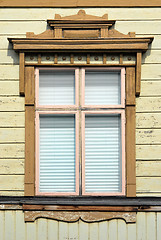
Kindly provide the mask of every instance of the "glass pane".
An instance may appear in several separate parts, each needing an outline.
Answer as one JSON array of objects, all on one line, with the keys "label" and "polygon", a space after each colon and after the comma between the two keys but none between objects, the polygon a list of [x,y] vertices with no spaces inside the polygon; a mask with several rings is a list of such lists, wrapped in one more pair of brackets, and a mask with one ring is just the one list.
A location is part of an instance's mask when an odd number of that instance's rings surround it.
[{"label": "glass pane", "polygon": [[121,160],[121,117],[118,113],[117,115],[87,115],[85,118],[85,192],[121,192],[121,165],[122,167]]},{"label": "glass pane", "polygon": [[61,69],[63,70],[40,70],[39,77],[39,104],[42,105],[74,105],[75,103],[75,71],[73,70],[65,70]]},{"label": "glass pane", "polygon": [[121,104],[121,75],[119,70],[119,72],[97,71],[86,71],[85,78],[85,105],[116,105]]},{"label": "glass pane", "polygon": [[39,162],[40,167],[39,171],[40,179],[40,192],[75,192],[75,115],[40,115],[40,121],[39,142],[40,140],[39,147],[39,158],[40,164]]}]

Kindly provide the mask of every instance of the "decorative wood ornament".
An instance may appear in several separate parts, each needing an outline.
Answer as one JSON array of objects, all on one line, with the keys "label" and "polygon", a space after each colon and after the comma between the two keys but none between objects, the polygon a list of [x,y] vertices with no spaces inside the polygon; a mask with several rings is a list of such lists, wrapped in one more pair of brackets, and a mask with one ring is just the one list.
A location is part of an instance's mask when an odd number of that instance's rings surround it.
[{"label": "decorative wood ornament", "polygon": [[114,219],[121,219],[125,220],[126,223],[135,223],[136,221],[136,212],[109,212],[89,211],[84,211],[86,212],[80,211],[81,212],[77,211],[24,211],[24,214],[25,222],[34,222],[36,219],[41,218],[45,218],[52,219],[60,221],[71,222],[75,222],[79,220],[79,219],[84,221],[88,223],[92,222],[96,222],[109,220]]}]

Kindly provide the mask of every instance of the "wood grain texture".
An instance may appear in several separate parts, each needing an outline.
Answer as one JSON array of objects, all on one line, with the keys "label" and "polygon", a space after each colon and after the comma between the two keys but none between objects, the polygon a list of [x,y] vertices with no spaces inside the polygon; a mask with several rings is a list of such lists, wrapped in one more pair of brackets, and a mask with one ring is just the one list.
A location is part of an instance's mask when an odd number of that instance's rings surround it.
[{"label": "wood grain texture", "polygon": [[161,144],[161,129],[137,129],[136,132],[136,144]]},{"label": "wood grain texture", "polygon": [[[0,20],[8,20],[6,21],[13,20],[37,20],[42,21],[42,20],[46,21],[46,19],[53,19],[56,13],[62,16],[66,16],[70,14],[73,15],[77,13],[81,8],[77,7],[78,8],[72,8],[68,9],[62,8],[32,8],[29,12],[28,8],[20,8],[19,7],[18,12],[16,8],[0,8]],[[108,13],[108,19],[116,19],[116,15],[117,16],[117,20],[148,20],[157,20],[161,19],[161,9],[159,8],[122,8],[120,12],[120,8],[112,8],[104,7],[106,8],[101,8],[101,11],[98,10],[98,8],[90,8],[86,9],[87,14],[99,16],[101,16]]]},{"label": "wood grain texture", "polygon": [[24,96],[25,92],[25,54],[20,52],[19,55],[19,89],[20,95]]},{"label": "wood grain texture", "polygon": [[[12,50],[6,49],[7,50],[0,50],[0,64],[19,64],[19,54]],[[0,37],[0,41],[4,41],[1,39]],[[6,41],[7,43],[7,38]],[[7,46],[5,47],[7,48]]]},{"label": "wood grain texture", "polygon": [[24,148],[25,150],[24,144],[20,144],[16,143],[17,144],[0,144],[0,154],[1,152],[0,158],[4,159],[5,158],[12,158],[10,159],[17,158],[15,159],[19,158],[23,158],[25,157],[24,154]]},{"label": "wood grain texture", "polygon": [[48,221],[48,226],[47,224],[48,230],[48,240],[53,240],[53,236],[55,236],[55,239],[58,239],[59,225],[60,224],[56,221],[54,221],[50,219]]},{"label": "wood grain texture", "polygon": [[20,190],[24,190],[24,175],[0,175],[0,180],[1,184],[0,186],[0,190],[4,190],[3,191],[5,190],[10,191],[14,190],[18,191]]},{"label": "wood grain texture", "polygon": [[25,111],[25,152],[25,195],[28,196],[32,196],[34,195],[35,181],[35,107],[33,106],[26,106]]},{"label": "wood grain texture", "polygon": [[3,80],[10,80],[8,79],[15,80],[15,79],[19,80],[19,66],[17,65],[0,65],[0,79]]},{"label": "wood grain texture", "polygon": [[0,159],[0,174],[3,174],[1,175],[6,174],[10,175],[17,174],[24,174],[24,160],[22,159]]},{"label": "wood grain texture", "polygon": [[152,144],[154,145],[136,145],[136,159],[141,160],[161,160],[161,145],[156,145]]},{"label": "wood grain texture", "polygon": [[151,193],[149,192],[156,193],[154,192],[158,193],[161,192],[161,177],[137,177],[136,180],[136,186],[137,192],[142,192],[140,193],[146,192]]},{"label": "wood grain texture", "polygon": [[126,106],[126,134],[125,138],[126,150],[126,176],[127,192],[126,196],[129,197],[135,197],[136,195],[136,188],[135,190],[136,184],[136,176],[135,161],[136,157],[135,150],[135,106]]},{"label": "wood grain texture", "polygon": [[35,103],[35,80],[34,71],[34,67],[25,67],[25,105],[34,105]]},{"label": "wood grain texture", "polygon": [[136,221],[136,212],[101,212],[93,211],[87,212],[89,211],[84,212],[84,211],[79,212],[63,211],[24,211],[25,215],[25,222],[33,222],[38,218],[43,218],[54,219],[59,221],[72,222],[76,222],[80,219],[84,221],[89,223],[92,222],[96,222],[120,218],[124,220],[128,223],[135,223]]},{"label": "wood grain texture", "polygon": [[19,81],[6,81],[2,80],[1,82],[0,80],[0,96],[19,96]]},{"label": "wood grain texture", "polygon": [[126,70],[126,105],[135,105],[135,68],[133,67],[127,67]]},{"label": "wood grain texture", "polygon": [[159,96],[157,97],[161,96],[160,87],[161,89],[161,81],[159,80],[155,81],[151,80],[152,81],[141,81],[141,91],[140,95],[141,97],[144,96],[144,97],[149,96]]},{"label": "wood grain texture", "polygon": [[23,128],[0,128],[0,143],[24,143],[25,141],[25,129]]},{"label": "wood grain texture", "polygon": [[0,127],[25,127],[25,113],[23,112],[0,112]]},{"label": "wood grain texture", "polygon": [[141,129],[145,128],[152,129],[150,128],[154,129],[158,129],[160,128],[161,130],[161,113],[137,113],[136,116],[136,128],[143,128]]},{"label": "wood grain texture", "polygon": [[53,240],[62,240],[66,239],[75,240],[122,240],[149,240],[153,239],[156,240],[160,240],[161,228],[161,213],[152,213],[137,212],[137,219],[136,223],[130,224],[126,224],[122,219],[108,221],[110,222],[105,221],[98,223],[86,223],[80,220],[79,222],[75,223],[69,223],[59,222],[54,220],[42,219],[38,219],[34,222],[24,222],[24,215],[23,211],[11,211],[0,211],[1,227],[0,225],[1,233],[1,240],[15,240],[24,239],[29,240],[33,239],[34,240],[38,239],[40,240],[44,239]]},{"label": "wood grain texture", "polygon": [[142,53],[140,52],[137,53],[136,62],[136,96],[139,96],[140,95],[141,85],[141,67],[142,57]]},{"label": "wood grain texture", "polygon": [[110,212],[130,212],[137,211],[138,209],[137,207],[119,206],[79,206],[74,206],[62,205],[64,206],[58,205],[39,205],[31,204],[33,205],[27,204],[23,204],[22,208],[23,210],[38,211],[44,211],[42,210],[49,211],[79,211],[89,211]]},{"label": "wood grain texture", "polygon": [[161,171],[161,161],[151,161],[145,160],[147,161],[137,161],[136,164],[136,176],[154,177],[158,176],[159,178]]},{"label": "wood grain texture", "polygon": [[156,112],[160,112],[161,101],[161,97],[160,96],[158,97],[140,97],[136,99],[136,112],[143,113],[147,113],[145,112],[151,113]]},{"label": "wood grain texture", "polygon": [[24,235],[25,229],[26,225],[25,227],[24,217],[23,213],[21,211],[17,211],[16,213],[15,211],[15,224],[16,222],[15,227],[15,240],[24,239]]},{"label": "wood grain texture", "polygon": [[16,97],[0,97],[0,111],[10,112],[12,111],[16,111],[20,112],[24,111],[24,98]]},{"label": "wood grain texture", "polygon": [[99,2],[95,0],[89,0],[88,2],[84,0],[77,0],[79,1],[73,0],[64,0],[60,2],[61,1],[56,0],[53,2],[49,0],[45,1],[46,2],[42,1],[34,0],[32,2],[28,0],[24,2],[20,0],[6,0],[4,3],[4,1],[0,3],[0,7],[160,7],[161,5],[160,1],[158,0],[153,0],[153,2],[152,2],[149,0],[130,0],[132,1],[124,0],[118,0],[120,1],[114,0],[100,0]]},{"label": "wood grain texture", "polygon": [[141,79],[144,80],[152,80],[150,79],[156,80],[160,80],[161,78],[161,64],[160,64],[156,62],[157,63],[151,64],[143,64],[141,68]]}]

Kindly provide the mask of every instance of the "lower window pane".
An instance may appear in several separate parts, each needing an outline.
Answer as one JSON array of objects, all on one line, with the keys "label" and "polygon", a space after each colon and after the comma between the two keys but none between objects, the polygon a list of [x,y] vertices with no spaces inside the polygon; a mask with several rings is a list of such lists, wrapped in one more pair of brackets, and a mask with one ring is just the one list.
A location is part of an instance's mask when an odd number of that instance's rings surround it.
[{"label": "lower window pane", "polygon": [[122,187],[121,178],[122,180],[121,172],[122,168],[121,151],[121,118],[120,114],[115,114],[117,115],[111,114],[113,115],[86,115],[85,120],[85,193],[99,193],[121,192]]},{"label": "lower window pane", "polygon": [[75,192],[75,115],[44,115],[44,114],[40,116],[39,147],[39,192]]}]

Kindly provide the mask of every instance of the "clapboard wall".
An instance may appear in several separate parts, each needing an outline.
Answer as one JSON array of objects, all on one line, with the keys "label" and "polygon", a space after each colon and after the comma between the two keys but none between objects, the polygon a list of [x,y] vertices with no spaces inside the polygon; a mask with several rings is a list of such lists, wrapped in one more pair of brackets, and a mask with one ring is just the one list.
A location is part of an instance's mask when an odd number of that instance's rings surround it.
[{"label": "clapboard wall", "polygon": [[136,223],[126,224],[124,220],[115,220],[105,221],[97,223],[86,223],[81,221],[81,220],[75,223],[71,223],[59,222],[54,220],[38,218],[35,222],[24,223],[24,213],[21,211],[4,211],[0,211],[0,239],[3,240],[37,240],[35,239],[42,240],[100,240],[160,240],[161,236],[161,213],[142,213],[144,212],[137,213],[137,219]]},{"label": "clapboard wall", "polygon": [[[136,36],[154,36],[154,40],[148,51],[143,55],[142,64],[142,71],[141,94],[137,99],[136,130],[136,152],[137,196],[161,196],[161,8],[84,8],[87,14],[102,16],[103,14],[108,13],[109,19],[117,20],[114,28],[123,33],[136,32]],[[1,8],[0,11],[0,195],[24,195],[24,157],[25,129],[24,98],[19,96],[19,65],[18,54],[13,51],[7,39],[9,37],[25,37],[25,32],[31,32],[40,33],[46,30],[47,26],[47,19],[53,19],[56,13],[64,16],[76,14],[80,8],[25,8]]]}]

